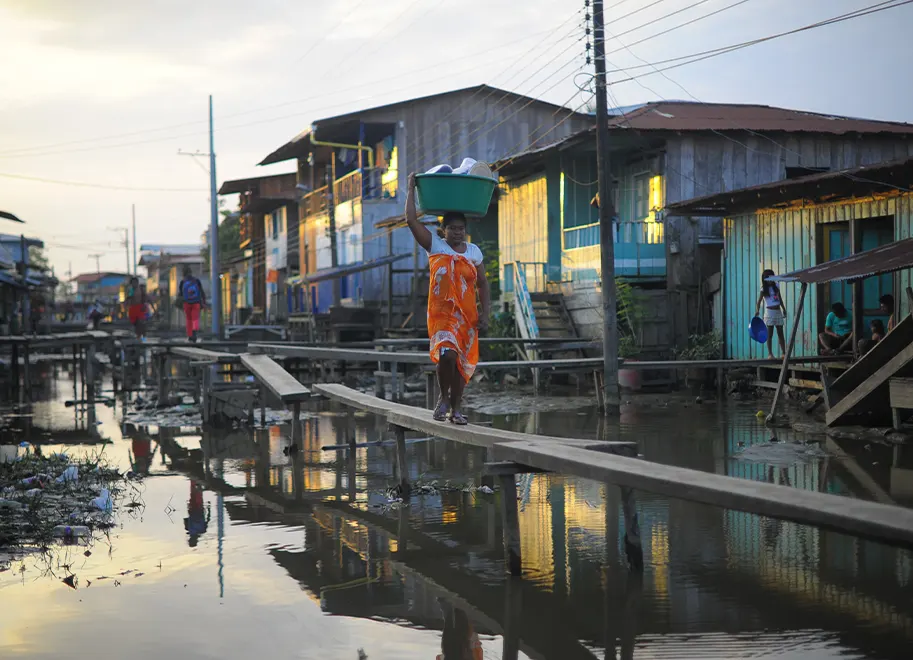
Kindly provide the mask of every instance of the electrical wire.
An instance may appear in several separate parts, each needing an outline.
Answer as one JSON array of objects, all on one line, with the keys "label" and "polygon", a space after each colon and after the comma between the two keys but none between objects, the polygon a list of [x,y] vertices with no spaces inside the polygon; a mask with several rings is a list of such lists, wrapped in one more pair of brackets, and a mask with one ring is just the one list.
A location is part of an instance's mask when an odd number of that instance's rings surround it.
[{"label": "electrical wire", "polygon": [[[888,6],[883,6],[895,0],[889,0],[859,10],[780,33],[724,47],[653,63],[660,64],[667,62],[679,61],[679,63],[639,75],[637,77],[645,77],[684,66],[746,48],[755,45],[810,30],[850,20],[864,16],[896,8],[913,3],[913,0],[903,0],[899,3]],[[633,81],[636,77],[632,77],[612,81],[608,84],[618,84]],[[644,68],[650,65],[642,65],[631,69]],[[617,69],[606,73],[616,73],[621,71]]]},{"label": "electrical wire", "polygon": [[186,188],[134,187],[71,181],[60,180],[9,173],[0,173],[0,177],[44,183],[82,187],[129,191],[168,192],[208,192],[204,189]]}]

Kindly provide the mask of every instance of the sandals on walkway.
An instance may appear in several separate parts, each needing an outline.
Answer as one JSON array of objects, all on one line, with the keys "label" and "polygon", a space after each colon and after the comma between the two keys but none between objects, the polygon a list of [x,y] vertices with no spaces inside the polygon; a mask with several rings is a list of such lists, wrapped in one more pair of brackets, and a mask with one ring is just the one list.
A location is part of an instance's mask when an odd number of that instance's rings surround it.
[{"label": "sandals on walkway", "polygon": [[438,404],[433,413],[433,419],[436,421],[447,421],[449,412],[448,405],[445,401],[438,402]]},{"label": "sandals on walkway", "polygon": [[468,425],[468,420],[463,414],[458,411],[455,411],[451,414],[450,419],[451,423],[458,425]]}]

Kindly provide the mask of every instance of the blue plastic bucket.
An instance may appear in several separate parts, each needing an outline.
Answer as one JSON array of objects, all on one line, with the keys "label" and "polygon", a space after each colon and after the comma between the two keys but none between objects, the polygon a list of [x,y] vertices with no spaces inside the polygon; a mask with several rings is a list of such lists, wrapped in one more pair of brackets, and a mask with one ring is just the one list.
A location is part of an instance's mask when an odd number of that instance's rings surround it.
[{"label": "blue plastic bucket", "polygon": [[759,343],[766,344],[768,337],[768,330],[766,325],[762,318],[756,316],[751,319],[749,326],[749,334],[750,338]]}]

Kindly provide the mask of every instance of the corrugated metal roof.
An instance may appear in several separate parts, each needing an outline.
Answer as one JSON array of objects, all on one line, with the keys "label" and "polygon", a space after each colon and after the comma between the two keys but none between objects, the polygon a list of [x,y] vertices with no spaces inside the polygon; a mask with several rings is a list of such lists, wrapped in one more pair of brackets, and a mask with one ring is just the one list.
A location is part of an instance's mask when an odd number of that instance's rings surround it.
[{"label": "corrugated metal roof", "polygon": [[[321,119],[312,122],[311,126],[325,127],[333,124],[361,119],[365,115],[386,111],[399,106],[422,102],[450,95],[485,92],[500,93],[509,97],[529,101],[556,109],[568,109],[564,106],[483,84],[396,102],[335,116]],[[303,149],[301,142],[306,142],[310,133],[310,126],[285,144],[281,146],[264,158],[258,165],[266,165],[304,156],[311,147],[305,144]]]},{"label": "corrugated metal roof", "polygon": [[826,282],[854,280],[913,267],[913,238],[908,238],[903,240],[887,244],[853,255],[775,277],[770,279],[785,282],[822,283]]},{"label": "corrugated metal roof", "polygon": [[763,105],[710,103],[679,101],[662,101],[648,103],[630,112],[618,115],[609,119],[610,127],[646,130],[700,131],[707,130],[741,130],[828,133],[833,134],[860,133],[896,133],[913,134],[913,124],[898,122],[874,120],[824,114]]},{"label": "corrugated metal roof", "polygon": [[218,195],[223,195],[241,193],[252,191],[259,191],[262,183],[268,182],[276,180],[280,180],[286,177],[291,177],[291,185],[294,186],[298,175],[294,172],[278,174],[224,181],[218,191]]},{"label": "corrugated metal roof", "polygon": [[[830,115],[764,105],[709,103],[669,100],[615,109],[609,120],[610,131],[716,131],[797,132],[839,134],[913,134],[913,124]],[[568,148],[578,141],[593,139],[594,128],[589,128],[546,146],[529,149],[503,160],[512,164],[556,148]]]},{"label": "corrugated metal roof", "polygon": [[774,208],[803,200],[814,202],[833,201],[893,191],[907,191],[913,187],[913,157],[901,160],[892,161],[832,172],[818,173],[792,179],[777,181],[732,191],[703,196],[668,205],[664,210],[670,215],[710,216],[730,216],[765,208]]}]

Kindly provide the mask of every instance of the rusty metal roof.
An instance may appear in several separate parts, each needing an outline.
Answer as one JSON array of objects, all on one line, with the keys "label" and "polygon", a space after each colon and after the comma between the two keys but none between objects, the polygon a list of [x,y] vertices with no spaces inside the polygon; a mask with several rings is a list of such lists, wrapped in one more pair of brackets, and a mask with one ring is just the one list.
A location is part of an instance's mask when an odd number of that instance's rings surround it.
[{"label": "rusty metal roof", "polygon": [[[738,131],[841,134],[897,134],[913,136],[913,124],[899,122],[864,119],[810,112],[764,105],[708,103],[672,100],[655,102],[615,109],[607,122],[614,135],[624,134],[628,131],[647,137],[662,132]],[[595,128],[591,127],[551,144],[536,146],[503,159],[496,165],[499,170],[505,165],[522,163],[553,149],[565,149],[594,139]]]},{"label": "rusty metal roof", "polygon": [[628,112],[609,118],[609,125],[613,128],[629,128],[639,130],[703,131],[708,130],[740,130],[826,133],[835,134],[858,133],[901,133],[913,135],[913,124],[846,117],[761,105],[710,103],[703,103],[683,101],[662,101],[647,103]]},{"label": "rusty metal roof", "polygon": [[239,193],[244,193],[252,191],[260,191],[263,184],[278,184],[279,186],[290,183],[293,188],[297,178],[296,172],[286,173],[253,177],[242,179],[224,181],[219,189],[218,194],[223,195]]},{"label": "rusty metal roof", "polygon": [[829,202],[895,191],[907,191],[913,188],[913,157],[901,160],[884,162],[839,171],[818,173],[792,179],[782,180],[741,189],[698,197],[667,205],[664,211],[671,215],[700,216],[731,216],[766,209],[792,205],[801,201],[816,203]]},{"label": "rusty metal roof", "polygon": [[862,279],[866,277],[888,273],[913,267],[913,238],[908,238],[843,258],[827,262],[808,268],[771,278],[777,281],[788,282],[819,283]]}]

